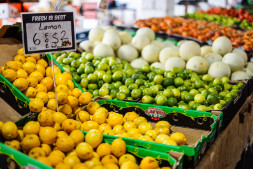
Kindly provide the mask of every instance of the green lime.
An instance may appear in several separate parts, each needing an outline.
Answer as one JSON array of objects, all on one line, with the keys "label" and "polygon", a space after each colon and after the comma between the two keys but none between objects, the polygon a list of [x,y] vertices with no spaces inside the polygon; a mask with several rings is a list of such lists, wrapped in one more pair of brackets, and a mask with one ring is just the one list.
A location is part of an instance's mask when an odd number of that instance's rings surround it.
[{"label": "green lime", "polygon": [[123,76],[123,73],[120,71],[115,71],[117,72],[113,73],[112,77],[113,81],[121,81]]},{"label": "green lime", "polygon": [[88,61],[92,61],[90,60],[94,59],[94,55],[90,53],[89,53],[85,55],[85,59],[87,59]]},{"label": "green lime", "polygon": [[179,89],[172,89],[174,96],[175,97],[178,99],[180,98],[181,94]]},{"label": "green lime", "polygon": [[88,52],[82,52],[81,55],[81,57],[85,57],[87,53]]},{"label": "green lime", "polygon": [[167,71],[164,73],[165,77],[165,78],[169,78],[173,79],[176,78],[176,74],[175,73],[170,71]]},{"label": "green lime", "polygon": [[124,85],[119,87],[119,91],[126,94],[127,95],[131,94],[130,93],[130,91],[127,87],[127,86]]},{"label": "green lime", "polygon": [[94,90],[93,93],[94,98],[95,97],[99,96],[99,90]]},{"label": "green lime", "polygon": [[116,98],[118,93],[119,93],[119,90],[117,89],[113,89],[110,91],[110,95],[112,98]]},{"label": "green lime", "polygon": [[197,94],[194,96],[194,100],[196,103],[200,103],[201,104],[205,102],[205,96],[201,94]]},{"label": "green lime", "polygon": [[64,58],[59,57],[55,60],[60,64],[64,63],[63,62],[63,60]]},{"label": "green lime", "polygon": [[150,72],[150,66],[148,65],[143,65],[141,68],[143,72],[147,73]]},{"label": "green lime", "polygon": [[198,106],[196,110],[201,111],[206,111],[207,109],[208,108],[204,105],[199,105],[201,106]]},{"label": "green lime", "polygon": [[141,94],[141,90],[137,89],[133,89],[131,92],[131,96],[133,99],[137,99],[140,98],[142,93]]},{"label": "green lime", "polygon": [[162,84],[163,82],[163,76],[161,75],[155,75],[154,80],[155,84]]},{"label": "green lime", "polygon": [[204,90],[201,92],[202,96],[203,94],[206,99],[207,97],[211,92],[207,90]]},{"label": "green lime", "polygon": [[98,89],[98,85],[94,83],[90,83],[92,84],[88,84],[88,89],[90,90],[94,90]]},{"label": "green lime", "polygon": [[190,109],[190,106],[186,104],[181,104],[177,106],[179,107],[178,108],[186,109]]},{"label": "green lime", "polygon": [[144,85],[144,80],[142,79],[136,79],[135,81],[135,85],[136,83],[139,87],[140,86]]},{"label": "green lime", "polygon": [[194,103],[195,105],[195,101],[189,101],[188,105],[189,105],[191,109],[193,106]]},{"label": "green lime", "polygon": [[103,81],[106,83],[111,83],[112,81],[112,76],[109,74],[105,73],[103,76]]},{"label": "green lime", "polygon": [[221,110],[222,109],[222,105],[219,103],[217,104],[215,104],[213,108],[215,110]]},{"label": "green lime", "polygon": [[134,83],[134,80],[131,78],[129,78],[125,80],[125,85],[128,86],[129,86],[129,85]]},{"label": "green lime", "polygon": [[193,103],[191,108],[194,110],[195,110],[199,107],[197,106],[200,106],[200,104],[195,102],[196,103]]},{"label": "green lime", "polygon": [[138,89],[138,85],[134,83],[132,85],[131,83],[128,87],[131,92],[133,89]]},{"label": "green lime", "polygon": [[176,67],[172,67],[172,72],[177,73],[181,72],[185,69],[177,67]]},{"label": "green lime", "polygon": [[131,76],[135,73],[133,69],[127,69],[126,72],[127,75],[130,76]]},{"label": "green lime", "polygon": [[175,89],[177,87],[170,85],[172,86],[169,86],[165,89]]},{"label": "green lime", "polygon": [[190,91],[190,87],[188,86],[183,85],[181,86],[180,87],[180,91]]},{"label": "green lime", "polygon": [[147,95],[152,96],[152,90],[149,88],[144,88],[146,89],[142,89],[144,90],[142,91],[144,96]]},{"label": "green lime", "polygon": [[131,77],[134,81],[138,79],[140,79],[140,74],[133,74]]},{"label": "green lime", "polygon": [[120,81],[118,81],[114,83],[114,87],[118,89],[119,89],[120,86],[122,86],[122,82]]},{"label": "green lime", "polygon": [[167,98],[175,96],[174,95],[174,94],[172,90],[170,89],[165,89],[163,93]]},{"label": "green lime", "polygon": [[231,89],[231,85],[227,83],[225,83],[224,86],[224,90],[230,90]]},{"label": "green lime", "polygon": [[156,75],[154,72],[151,72],[147,74],[147,76],[149,80],[149,81],[153,81]]},{"label": "green lime", "polygon": [[176,106],[177,104],[177,99],[175,97],[171,97],[169,98],[168,99],[168,106],[173,107],[171,106]]},{"label": "green lime", "polygon": [[77,69],[77,73],[80,75],[84,73],[84,68],[80,67]]},{"label": "green lime", "polygon": [[93,73],[94,72],[94,68],[91,66],[87,66],[84,71],[86,75],[87,73],[87,75]]},{"label": "green lime", "polygon": [[230,83],[230,79],[227,77],[222,77],[222,79],[221,79],[223,84]]},{"label": "green lime", "polygon": [[109,65],[108,65],[105,63],[102,62],[98,64],[97,68],[98,70],[102,70],[106,71],[109,70]]},{"label": "green lime", "polygon": [[72,64],[71,63],[71,60],[68,58],[66,58],[62,60],[62,63],[68,65]]},{"label": "green lime", "polygon": [[192,78],[190,79],[192,83],[196,83],[194,82],[201,79],[197,76],[194,75],[190,77]]},{"label": "green lime", "polygon": [[80,83],[81,79],[82,78],[78,75],[74,75],[73,78],[74,81],[78,83]]},{"label": "green lime", "polygon": [[177,77],[180,77],[184,80],[188,79],[187,78],[187,76],[185,72],[179,72],[178,74],[177,72]]},{"label": "green lime", "polygon": [[197,89],[205,87],[204,86],[204,82],[200,80],[196,80],[194,84],[194,87]]},{"label": "green lime", "polygon": [[184,84],[184,80],[180,77],[178,77],[174,79],[174,85],[177,87],[182,86]]},{"label": "green lime", "polygon": [[99,90],[99,95],[101,96],[105,96],[109,94],[109,90],[105,87],[101,87]]},{"label": "green lime", "polygon": [[73,60],[71,63],[71,67],[73,67],[77,68],[81,65],[80,64],[79,60]]},{"label": "green lime", "polygon": [[163,75],[164,74],[164,70],[163,70],[159,68],[155,68],[154,72],[158,75]]},{"label": "green lime", "polygon": [[80,64],[85,64],[88,60],[82,57],[79,59]]},{"label": "green lime", "polygon": [[88,78],[82,78],[80,84],[82,88],[87,88],[89,83],[89,82]]},{"label": "green lime", "polygon": [[244,84],[242,82],[238,82],[237,84],[236,82],[236,86],[238,87],[239,90]]},{"label": "green lime", "polygon": [[114,90],[114,85],[112,84],[108,84],[107,87],[107,88],[110,92],[113,88]]},{"label": "green lime", "polygon": [[186,91],[182,91],[180,94],[181,100],[183,101],[185,97],[185,95],[188,93]]},{"label": "green lime", "polygon": [[221,78],[215,78],[213,81],[213,85],[222,85],[222,81]]},{"label": "green lime", "polygon": [[144,95],[142,98],[142,103],[147,104],[152,104],[154,99],[150,96],[148,95]]},{"label": "green lime", "polygon": [[109,66],[112,66],[117,64],[118,63],[116,59],[117,58],[111,57],[113,58],[109,58]]},{"label": "green lime", "polygon": [[213,79],[210,75],[206,74],[204,76],[203,74],[202,80],[206,82],[211,82]]},{"label": "green lime", "polygon": [[156,96],[159,91],[159,90],[158,86],[151,86],[150,88],[152,92],[152,96]]},{"label": "green lime", "polygon": [[217,90],[214,88],[209,88],[208,91],[214,94],[218,94]]},{"label": "green lime", "polygon": [[166,106],[168,101],[167,97],[163,95],[158,95],[156,99],[156,104],[158,105],[162,105]]},{"label": "green lime", "polygon": [[126,94],[122,92],[118,92],[120,93],[117,93],[117,99],[120,100],[125,100],[126,98]]},{"label": "green lime", "polygon": [[88,77],[89,82],[94,83],[96,83],[98,80],[98,76],[95,74],[89,74]]},{"label": "green lime", "polygon": [[163,87],[165,88],[171,85],[173,85],[173,79],[171,78],[164,78],[163,81]]},{"label": "green lime", "polygon": [[186,103],[190,103],[189,102],[194,100],[193,94],[192,96],[190,93],[186,93],[184,96],[184,100]]}]

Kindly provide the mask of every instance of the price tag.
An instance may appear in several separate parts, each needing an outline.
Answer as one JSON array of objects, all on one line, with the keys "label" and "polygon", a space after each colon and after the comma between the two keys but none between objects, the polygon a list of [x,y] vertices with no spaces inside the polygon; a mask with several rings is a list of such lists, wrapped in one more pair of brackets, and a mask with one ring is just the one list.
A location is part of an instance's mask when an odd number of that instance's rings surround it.
[{"label": "price tag", "polygon": [[59,51],[68,51],[76,49],[75,36],[74,23],[74,19],[73,12],[53,12],[49,13],[21,13],[22,20],[23,38],[24,49],[26,54],[37,53],[43,53]]}]

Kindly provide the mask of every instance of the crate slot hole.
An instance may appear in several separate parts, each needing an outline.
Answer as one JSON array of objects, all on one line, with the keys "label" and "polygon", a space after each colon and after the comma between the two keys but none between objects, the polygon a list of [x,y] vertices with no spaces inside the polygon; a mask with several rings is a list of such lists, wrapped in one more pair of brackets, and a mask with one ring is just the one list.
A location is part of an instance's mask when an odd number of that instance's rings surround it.
[{"label": "crate slot hole", "polygon": [[178,120],[179,122],[179,118],[178,115],[174,115],[173,118],[173,120],[177,122]]},{"label": "crate slot hole", "polygon": [[0,86],[0,91],[1,93],[5,93],[6,89],[4,86]]},{"label": "crate slot hole", "polygon": [[18,108],[20,109],[24,108],[23,107],[19,101],[18,103]]},{"label": "crate slot hole", "polygon": [[203,125],[204,122],[202,118],[198,118],[197,121],[197,122],[199,125]]}]

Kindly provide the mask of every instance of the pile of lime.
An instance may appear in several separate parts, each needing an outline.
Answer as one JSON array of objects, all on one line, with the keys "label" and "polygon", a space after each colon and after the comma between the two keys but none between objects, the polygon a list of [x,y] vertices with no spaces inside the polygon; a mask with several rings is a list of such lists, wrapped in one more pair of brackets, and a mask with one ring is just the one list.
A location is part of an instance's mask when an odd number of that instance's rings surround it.
[{"label": "pile of lime", "polygon": [[237,96],[239,90],[243,85],[242,81],[234,84],[230,84],[230,79],[226,77],[213,79],[209,74],[199,75],[187,69],[173,68],[172,71],[167,71],[147,65],[143,65],[141,68],[135,69],[126,61],[121,61],[114,57],[95,57],[91,54],[85,52],[81,53],[71,52],[66,53],[56,53],[52,55],[63,67],[66,71],[70,72],[76,82],[80,84],[84,91],[90,92],[94,97],[99,96],[108,97],[109,99],[124,100],[135,100],[143,103],[152,104],[204,111],[211,109],[219,110],[231,100]]}]

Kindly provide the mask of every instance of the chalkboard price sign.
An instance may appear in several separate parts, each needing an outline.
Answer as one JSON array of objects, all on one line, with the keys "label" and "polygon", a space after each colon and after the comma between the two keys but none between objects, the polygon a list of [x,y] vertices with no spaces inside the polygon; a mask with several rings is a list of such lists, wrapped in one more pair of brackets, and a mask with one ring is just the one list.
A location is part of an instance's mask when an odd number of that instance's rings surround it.
[{"label": "chalkboard price sign", "polygon": [[37,53],[43,53],[61,51],[68,51],[76,49],[75,37],[74,22],[73,12],[54,12],[50,13],[21,13],[22,20],[23,38],[24,49],[26,54]]}]

